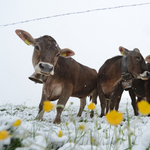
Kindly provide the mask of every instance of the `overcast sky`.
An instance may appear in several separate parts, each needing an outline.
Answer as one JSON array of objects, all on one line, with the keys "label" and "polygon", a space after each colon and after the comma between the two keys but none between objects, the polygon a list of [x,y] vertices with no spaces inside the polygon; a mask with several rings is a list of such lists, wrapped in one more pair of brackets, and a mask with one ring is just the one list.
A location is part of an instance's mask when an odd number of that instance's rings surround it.
[{"label": "overcast sky", "polygon": [[[53,37],[61,48],[71,48],[75,53],[74,59],[81,63],[97,70],[97,71],[107,59],[120,54],[118,50],[119,46],[123,46],[130,50],[134,48],[139,48],[144,58],[150,54],[150,4],[148,5],[144,5],[132,7],[127,7],[116,9],[111,9],[94,11],[87,13],[77,14],[52,18],[7,26],[0,26],[0,68],[1,72],[0,81],[0,104],[8,103],[19,104],[25,103],[31,106],[38,106],[41,98],[42,88],[42,84],[36,84],[27,78],[34,72],[31,59],[32,59],[33,46],[27,46],[15,33],[15,29],[22,29],[30,33],[35,38],[45,35],[49,35]],[[0,0],[0,25],[9,24],[22,21],[62,14],[104,8],[109,8],[119,6],[129,5],[150,2],[150,0],[109,0],[105,1],[99,0],[23,0],[25,1],[17,0]],[[128,93],[126,91],[123,96],[124,99],[129,99]],[[79,100],[71,98],[70,101],[75,101],[79,102]]]}]

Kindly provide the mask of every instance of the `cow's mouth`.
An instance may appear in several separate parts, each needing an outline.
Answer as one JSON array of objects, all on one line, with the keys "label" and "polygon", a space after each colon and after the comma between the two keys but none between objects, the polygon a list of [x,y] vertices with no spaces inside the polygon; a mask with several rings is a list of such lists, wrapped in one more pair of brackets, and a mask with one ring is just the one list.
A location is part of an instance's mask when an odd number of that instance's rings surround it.
[{"label": "cow's mouth", "polygon": [[45,72],[41,71],[40,74],[47,76],[54,75],[54,71],[53,70],[50,72]]},{"label": "cow's mouth", "polygon": [[148,80],[150,78],[142,77],[140,78],[143,80]]}]

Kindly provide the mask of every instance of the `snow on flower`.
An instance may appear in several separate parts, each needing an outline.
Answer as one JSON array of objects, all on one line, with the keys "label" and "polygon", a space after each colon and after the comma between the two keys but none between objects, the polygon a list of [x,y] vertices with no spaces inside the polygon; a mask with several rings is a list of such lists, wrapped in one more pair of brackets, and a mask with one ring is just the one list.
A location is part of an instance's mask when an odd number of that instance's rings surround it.
[{"label": "snow on flower", "polygon": [[120,112],[115,111],[117,110],[111,110],[110,112],[106,114],[106,118],[109,124],[113,125],[117,125],[120,124],[123,118],[123,114]]},{"label": "snow on flower", "polygon": [[46,112],[48,112],[54,108],[54,104],[49,101],[44,101],[44,106],[43,107]]},{"label": "snow on flower", "polygon": [[138,109],[141,114],[146,115],[150,114],[150,104],[146,101],[143,100],[137,103],[137,105]]},{"label": "snow on flower", "polygon": [[95,104],[94,103],[90,103],[88,106],[88,109],[93,110],[95,109]]}]

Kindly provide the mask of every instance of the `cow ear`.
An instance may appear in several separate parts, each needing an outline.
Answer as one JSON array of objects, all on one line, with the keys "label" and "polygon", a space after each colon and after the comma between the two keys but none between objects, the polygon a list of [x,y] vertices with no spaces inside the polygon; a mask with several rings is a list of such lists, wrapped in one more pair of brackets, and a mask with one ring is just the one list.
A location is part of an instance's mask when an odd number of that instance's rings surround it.
[{"label": "cow ear", "polygon": [[129,50],[128,50],[125,48],[121,46],[119,48],[120,53],[123,55],[127,56],[129,54]]},{"label": "cow ear", "polygon": [[140,50],[138,48],[134,48],[136,49],[132,50],[138,53],[140,53]]},{"label": "cow ear", "polygon": [[150,55],[149,55],[145,58],[145,62],[146,60],[149,64],[150,62]]},{"label": "cow ear", "polygon": [[19,29],[17,29],[16,31],[15,29],[16,34],[28,45],[34,45],[35,41],[33,37],[27,32]]},{"label": "cow ear", "polygon": [[67,48],[64,48],[63,50],[62,48],[60,52],[61,56],[66,57],[70,57],[74,55],[75,55],[74,51],[71,50]]}]

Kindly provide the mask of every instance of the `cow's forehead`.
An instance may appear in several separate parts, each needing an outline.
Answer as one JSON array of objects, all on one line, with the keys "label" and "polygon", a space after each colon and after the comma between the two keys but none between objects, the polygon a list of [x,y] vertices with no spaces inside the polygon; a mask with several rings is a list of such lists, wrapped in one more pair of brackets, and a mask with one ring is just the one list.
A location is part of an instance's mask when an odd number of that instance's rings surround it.
[{"label": "cow's forehead", "polygon": [[130,56],[141,55],[140,52],[135,51],[131,51],[130,54]]},{"label": "cow's forehead", "polygon": [[47,44],[52,43],[56,43],[56,41],[53,37],[47,35],[43,36],[34,40],[37,42],[46,44],[47,42]]}]

